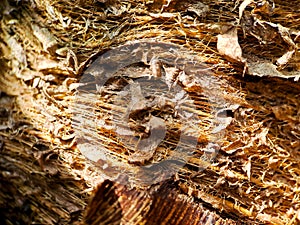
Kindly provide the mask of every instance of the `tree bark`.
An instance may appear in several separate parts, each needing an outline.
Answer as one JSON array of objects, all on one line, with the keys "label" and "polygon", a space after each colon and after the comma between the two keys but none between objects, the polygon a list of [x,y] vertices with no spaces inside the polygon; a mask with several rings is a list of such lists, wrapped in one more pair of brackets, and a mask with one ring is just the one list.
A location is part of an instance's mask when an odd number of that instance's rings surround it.
[{"label": "tree bark", "polygon": [[[0,6],[1,17],[0,48],[0,172],[0,224],[300,224],[300,218],[300,167],[300,83],[299,39],[300,34],[299,11],[295,7],[300,2],[270,1],[179,1],[175,0],[133,1],[62,1],[34,0],[23,1],[3,0]],[[78,92],[95,81],[85,81],[87,71],[93,74],[93,62],[110,50],[141,42],[182,46],[184,61],[192,51],[201,62],[203,74],[199,77],[183,73],[180,67],[176,82],[172,79],[168,84],[170,89],[178,84],[196,104],[193,112],[203,119],[190,130],[196,133],[198,145],[182,166],[170,176],[150,185],[140,185],[135,181],[129,185],[121,179],[134,180],[129,172],[131,168],[144,165],[173,152],[163,144],[157,149],[148,146],[147,152],[135,152],[128,147],[120,144],[116,135],[108,132],[106,126],[98,127],[95,145],[102,145],[114,153],[119,161],[125,160],[128,166],[122,171],[120,180],[108,179],[105,161],[92,162],[84,156],[72,124],[74,117],[72,106],[78,99]],[[156,111],[165,113],[171,107],[173,99],[155,100],[149,105],[149,98],[137,97],[139,105],[118,106],[101,99],[100,109],[108,109],[108,114],[132,106],[132,114],[128,114],[128,118],[135,119],[135,129],[145,136],[150,135],[147,129],[162,130],[162,117],[168,128],[164,143],[178,143],[177,117],[164,117]],[[140,78],[140,67],[154,78],[165,77],[174,68],[164,61],[154,61],[155,51],[152,60],[137,64],[127,70],[131,75],[122,80],[123,70],[117,72],[115,86]],[[221,136],[212,136],[207,133],[213,114],[213,106],[224,123]],[[214,145],[208,149],[216,153],[211,161],[203,160],[205,147],[213,139]],[[138,122],[138,115],[152,111],[145,125],[142,119]],[[206,81],[217,82],[216,86],[213,82],[207,91],[203,86]],[[224,105],[215,106],[219,99],[224,100]],[[144,88],[133,93],[141,94]],[[215,95],[216,87],[220,92]],[[184,158],[183,152],[178,158]],[[95,117],[88,117],[89,122]],[[129,177],[122,176],[128,172]]]}]

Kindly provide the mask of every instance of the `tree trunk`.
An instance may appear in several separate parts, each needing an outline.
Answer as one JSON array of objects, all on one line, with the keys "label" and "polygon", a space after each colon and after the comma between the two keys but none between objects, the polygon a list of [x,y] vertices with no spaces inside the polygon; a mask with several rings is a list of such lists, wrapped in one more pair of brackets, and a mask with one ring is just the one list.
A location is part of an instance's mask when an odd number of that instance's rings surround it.
[{"label": "tree trunk", "polygon": [[300,14],[297,5],[300,1],[200,1],[155,0],[119,1],[102,0],[94,1],[3,0],[1,4],[0,61],[1,68],[0,85],[0,204],[1,224],[300,224],[300,113],[300,63],[299,59]]}]

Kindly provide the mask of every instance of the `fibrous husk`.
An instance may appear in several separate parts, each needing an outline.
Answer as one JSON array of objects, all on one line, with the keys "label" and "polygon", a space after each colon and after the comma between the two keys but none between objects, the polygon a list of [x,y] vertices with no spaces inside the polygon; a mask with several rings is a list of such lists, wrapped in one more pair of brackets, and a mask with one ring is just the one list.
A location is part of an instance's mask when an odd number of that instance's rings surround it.
[{"label": "fibrous husk", "polygon": [[[269,224],[298,224],[300,220],[299,187],[300,142],[299,117],[300,98],[299,71],[299,14],[296,1],[276,1],[274,6],[271,1],[177,1],[173,0],[163,1],[93,1],[51,1],[46,0],[6,1],[1,2],[0,63],[1,67],[0,86],[0,135],[1,167],[0,212],[3,223],[14,224],[15,218],[21,223],[68,224],[81,220],[88,224],[98,224],[116,214],[116,220],[128,222],[132,218],[139,218],[147,224],[152,224],[156,214],[161,216],[161,222],[168,216],[176,216],[178,224],[191,224],[196,221],[203,225],[215,220],[222,224],[230,223]],[[222,108],[223,112],[230,121],[224,128],[224,135],[219,140],[219,152],[213,162],[205,165],[205,170],[198,171],[203,165],[201,148],[181,169],[164,183],[158,183],[156,187],[123,186],[111,181],[105,181],[101,170],[84,157],[76,145],[72,120],[73,116],[71,108],[77,88],[82,84],[81,78],[84,72],[97,57],[109,50],[130,42],[142,40],[176,44],[197,55],[210,71],[203,79],[212,76],[220,82],[222,98],[231,106]],[[198,112],[205,112],[202,116],[209,119],[211,115],[207,107],[207,98],[198,100]],[[114,134],[106,133],[104,127],[99,133],[99,140],[115,141]],[[204,129],[199,142],[207,144],[207,134]],[[163,215],[165,203],[174,210]],[[116,105],[105,105],[108,111],[116,109]],[[117,157],[124,159],[125,152],[118,152]],[[232,46],[236,51],[227,51],[225,46]],[[128,205],[132,205],[132,215],[123,215],[130,211]],[[87,200],[94,188],[95,192],[90,201]],[[137,67],[127,69],[132,72],[139,71]],[[151,72],[151,65],[142,65]],[[95,213],[98,208],[104,215]],[[94,205],[97,199],[103,203]],[[188,87],[189,83],[181,82]]]}]

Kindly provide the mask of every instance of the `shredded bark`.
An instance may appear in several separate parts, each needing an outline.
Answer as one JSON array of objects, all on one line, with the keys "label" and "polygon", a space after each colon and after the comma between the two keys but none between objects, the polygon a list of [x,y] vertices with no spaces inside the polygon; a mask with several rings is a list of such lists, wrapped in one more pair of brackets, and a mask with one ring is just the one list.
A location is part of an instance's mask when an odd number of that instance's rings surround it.
[{"label": "shredded bark", "polygon": [[[212,224],[300,224],[299,178],[300,174],[300,83],[299,43],[300,29],[298,1],[257,1],[253,0],[237,1],[200,1],[155,0],[97,1],[33,0],[23,1],[5,0],[0,5],[0,64],[1,68],[0,85],[0,206],[1,224]],[[130,186],[108,179],[104,166],[106,161],[92,162],[82,154],[72,123],[74,116],[72,108],[82,84],[93,83],[82,79],[95,60],[111,50],[135,42],[142,41],[173,44],[195,54],[210,72],[201,78],[205,81],[210,77],[216,80],[221,91],[213,95],[217,99],[222,98],[227,104],[216,112],[209,109],[215,105],[208,101],[210,95],[202,87],[192,73],[183,75],[184,69],[171,67],[170,62],[158,61],[154,58],[120,71],[118,79],[110,81],[118,87],[143,75],[147,83],[148,75],[168,80],[166,88],[174,88],[174,82],[184,89],[195,103],[196,109],[190,108],[205,121],[190,131],[197,136],[199,145],[195,153],[167,179],[162,179],[153,186],[139,185],[129,176]],[[103,126],[97,126],[97,138],[127,169],[142,164],[149,165],[168,156],[176,142],[168,137],[176,137],[179,124],[171,101],[149,98],[142,107],[134,106],[133,114],[127,116],[133,120],[129,127],[119,126],[118,132],[111,132]],[[153,120],[153,114],[141,118],[137,115],[157,106],[163,113],[160,118],[169,118],[166,135],[166,142],[156,149],[150,145],[139,146],[141,151],[123,145],[116,137],[122,133],[131,132],[144,138],[149,137],[151,128],[164,130],[160,120]],[[82,110],[89,116],[91,106],[96,107],[99,116],[124,111],[126,105],[109,104],[109,98],[96,102],[84,102]],[[214,124],[222,133],[217,144],[209,147],[211,151],[218,152],[211,161],[204,157],[204,147],[211,139],[206,124],[216,115],[221,126]],[[119,92],[108,88],[105,96],[110,97]],[[121,173],[113,171],[110,176],[119,177]],[[121,78],[130,71],[133,77]],[[212,84],[212,94],[216,90]]]}]

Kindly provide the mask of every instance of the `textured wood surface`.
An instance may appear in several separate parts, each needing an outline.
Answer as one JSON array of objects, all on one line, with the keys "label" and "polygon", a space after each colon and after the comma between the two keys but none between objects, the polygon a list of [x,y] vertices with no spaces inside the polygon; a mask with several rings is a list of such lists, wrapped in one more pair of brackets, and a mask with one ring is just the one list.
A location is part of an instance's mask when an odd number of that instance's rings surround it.
[{"label": "textured wood surface", "polygon": [[[63,1],[34,0],[24,1],[5,0],[0,3],[0,208],[0,224],[251,224],[300,224],[299,181],[300,148],[299,111],[300,104],[299,63],[299,21],[298,1],[264,1],[166,1],[162,0],[148,1]],[[179,45],[188,52],[193,52],[210,72],[203,79],[213,78],[218,80],[221,88],[220,97],[238,107],[222,111],[231,120],[219,141],[218,153],[211,163],[203,163],[203,147],[209,140],[205,124],[211,117],[207,97],[200,95],[203,89],[183,80],[178,82],[194,99],[197,111],[204,122],[196,129],[200,146],[196,151],[175,173],[153,185],[140,185],[137,181],[126,186],[117,179],[107,180],[101,159],[96,165],[83,156],[72,125],[74,116],[71,106],[76,102],[76,90],[83,82],[84,73],[98,57],[129,42],[144,40]],[[106,132],[105,127],[97,127],[98,140],[126,164],[125,169],[141,164],[149,165],[162,157],[167,148],[151,149],[149,155],[138,154],[130,158],[136,149],[118,148],[116,134]],[[164,71],[154,68],[167,67],[165,61],[152,64],[148,61],[141,67],[156,77],[164,77]],[[99,107],[106,108],[109,113],[113,109],[125,109],[104,100]],[[139,75],[141,65],[137,64],[127,70]],[[175,129],[177,122],[175,116],[168,126]],[[226,46],[230,46],[238,51],[226,51]]]}]

